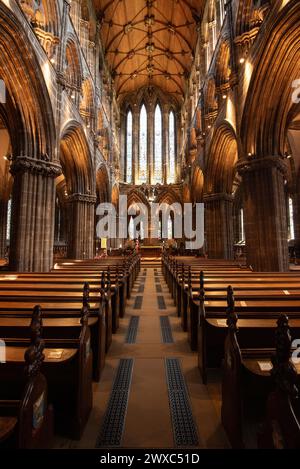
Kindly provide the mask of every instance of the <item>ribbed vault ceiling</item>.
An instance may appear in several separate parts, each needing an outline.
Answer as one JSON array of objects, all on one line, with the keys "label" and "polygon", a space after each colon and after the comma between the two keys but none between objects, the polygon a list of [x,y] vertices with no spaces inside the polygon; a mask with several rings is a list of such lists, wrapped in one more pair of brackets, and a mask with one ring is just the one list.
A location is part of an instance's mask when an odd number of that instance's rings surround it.
[{"label": "ribbed vault ceiling", "polygon": [[183,96],[186,83],[194,56],[197,39],[197,26],[200,20],[205,0],[94,0],[98,17],[101,22],[101,35],[107,60],[111,68],[118,98],[145,85],[161,87],[165,92],[171,93],[178,98]]}]

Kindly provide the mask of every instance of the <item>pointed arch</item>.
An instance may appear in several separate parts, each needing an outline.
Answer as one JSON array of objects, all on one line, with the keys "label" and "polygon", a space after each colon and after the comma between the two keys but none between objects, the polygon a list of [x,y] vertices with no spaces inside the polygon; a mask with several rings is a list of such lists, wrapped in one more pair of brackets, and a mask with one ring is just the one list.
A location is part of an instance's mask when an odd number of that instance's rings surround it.
[{"label": "pointed arch", "polygon": [[126,138],[125,149],[125,181],[128,183],[132,183],[133,179],[133,115],[131,107],[129,106],[126,113],[126,135],[125,140]]},{"label": "pointed arch", "polygon": [[82,84],[81,93],[82,93],[82,97],[80,105],[80,112],[81,116],[85,122],[88,127],[91,126],[92,122],[91,122],[94,116],[95,112],[95,99],[94,94],[95,96],[92,80],[89,78],[85,78]]},{"label": "pointed arch", "polygon": [[154,179],[153,183],[162,183],[162,165],[163,167],[162,158],[162,141],[163,137],[162,132],[162,112],[160,103],[158,101],[155,108],[154,119]]},{"label": "pointed arch", "polygon": [[176,181],[176,128],[176,124],[175,113],[172,107],[169,113],[169,133],[168,131],[169,137],[169,144],[168,167],[168,183],[175,183]]},{"label": "pointed arch", "polygon": [[76,122],[73,121],[66,125],[61,134],[60,147],[60,159],[62,167],[66,180],[67,190],[69,194],[94,194],[95,187],[93,173],[93,166],[89,148],[83,128]]},{"label": "pointed arch", "polygon": [[148,114],[145,103],[142,102],[140,110],[140,123],[139,130],[140,128],[139,137],[139,184],[146,183],[148,179],[148,166],[147,168],[148,162],[147,154],[148,148]]},{"label": "pointed arch", "polygon": [[81,89],[82,79],[82,67],[80,55],[76,41],[74,37],[70,36],[67,40],[66,44],[65,53],[65,77],[67,85],[72,89],[79,91]]},{"label": "pointed arch", "polygon": [[106,164],[101,164],[96,173],[96,186],[97,204],[102,203],[109,202],[111,197],[110,196],[110,190],[109,177],[107,169],[105,165]]},{"label": "pointed arch", "polygon": [[8,9],[4,3],[0,1],[0,75],[5,84],[6,92],[6,105],[0,104],[0,115],[11,137],[12,154],[16,156],[26,155],[32,158],[39,158],[44,154],[52,161],[56,134],[52,105],[44,77],[33,47],[23,27],[12,12]]},{"label": "pointed arch", "polygon": [[246,63],[247,67],[252,70],[249,80],[249,88],[245,102],[241,124],[241,138],[243,142],[245,156],[249,153],[261,157],[272,155],[284,155],[286,142],[286,133],[288,125],[289,113],[292,105],[293,91],[292,84],[299,78],[300,68],[299,30],[300,26],[300,3],[295,0],[290,0],[284,8],[277,7],[272,14],[265,20],[265,24],[261,39],[253,48]]},{"label": "pointed arch", "polygon": [[199,166],[196,166],[193,173],[192,182],[192,189],[191,191],[193,199],[193,202],[198,203],[202,202],[203,198],[204,180],[204,176],[202,170]]},{"label": "pointed arch", "polygon": [[238,145],[235,132],[231,126],[226,123],[223,123],[216,129],[211,142],[208,154],[207,166],[205,172],[206,176],[205,183],[205,193],[208,194],[223,193],[232,195],[233,189],[234,178],[236,170],[235,167],[238,159]]}]

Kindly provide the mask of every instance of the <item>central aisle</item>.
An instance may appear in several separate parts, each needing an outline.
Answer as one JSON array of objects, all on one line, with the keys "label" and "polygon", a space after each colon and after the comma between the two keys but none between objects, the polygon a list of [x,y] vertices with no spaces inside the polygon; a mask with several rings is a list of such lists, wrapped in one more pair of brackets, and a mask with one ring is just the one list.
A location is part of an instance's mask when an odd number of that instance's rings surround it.
[{"label": "central aisle", "polygon": [[[94,383],[94,408],[81,442],[72,442],[71,446],[79,448],[95,448],[96,441],[100,434],[111,393],[114,380],[121,359],[133,359],[132,378],[128,396],[128,402],[121,447],[140,448],[172,448],[177,447],[174,438],[166,370],[166,358],[175,358],[179,360],[190,400],[192,415],[198,435],[198,443],[193,447],[204,448],[228,448],[227,441],[220,423],[220,394],[219,375],[209,387],[202,384],[197,366],[197,355],[190,351],[186,335],[181,329],[180,320],[177,316],[174,304],[162,275],[160,267],[154,268],[146,268],[142,267],[126,309],[126,317],[122,319],[118,333],[113,336],[113,343],[108,354],[106,364],[100,383]],[[160,315],[169,317],[174,343],[163,344]],[[139,316],[136,340],[133,344],[125,343],[131,316]]]}]

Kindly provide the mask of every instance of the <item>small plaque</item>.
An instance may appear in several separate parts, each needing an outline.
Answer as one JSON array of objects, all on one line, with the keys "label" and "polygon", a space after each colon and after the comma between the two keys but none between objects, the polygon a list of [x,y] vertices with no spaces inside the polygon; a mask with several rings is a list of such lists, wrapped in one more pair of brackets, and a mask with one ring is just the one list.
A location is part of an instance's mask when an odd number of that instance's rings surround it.
[{"label": "small plaque", "polygon": [[43,420],[45,411],[45,400],[44,391],[40,396],[33,404],[33,428],[35,429],[39,428]]},{"label": "small plaque", "polygon": [[245,301],[241,301],[240,304],[242,307],[247,307],[247,303]]},{"label": "small plaque", "polygon": [[227,326],[227,324],[226,319],[220,319],[222,320],[217,320],[218,327],[219,326],[223,326],[221,327]]},{"label": "small plaque", "polygon": [[259,361],[258,364],[260,368],[261,371],[271,371],[273,367],[272,363],[269,361],[264,361],[266,362]]},{"label": "small plaque", "polygon": [[58,359],[62,358],[63,351],[61,350],[53,350],[55,351],[50,351],[48,354],[47,358],[50,359]]}]

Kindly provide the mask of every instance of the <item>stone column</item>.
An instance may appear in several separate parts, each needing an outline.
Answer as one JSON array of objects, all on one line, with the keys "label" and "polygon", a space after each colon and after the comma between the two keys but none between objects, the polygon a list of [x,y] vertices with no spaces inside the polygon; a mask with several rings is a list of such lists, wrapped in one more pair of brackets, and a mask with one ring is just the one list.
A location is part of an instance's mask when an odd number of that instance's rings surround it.
[{"label": "stone column", "polygon": [[10,269],[18,271],[31,271],[35,272],[44,271],[48,271],[52,268],[53,264],[54,225],[55,215],[55,179],[61,172],[61,166],[57,163],[53,163],[35,159],[28,157],[18,157],[13,162],[11,168],[11,172],[14,177],[12,196],[12,222],[10,246]]},{"label": "stone column", "polygon": [[68,241],[68,257],[74,259],[90,259],[94,257],[95,220],[95,211],[96,197],[88,194],[72,194],[69,198],[70,221]]},{"label": "stone column", "polygon": [[243,179],[244,208],[245,230],[247,258],[248,265],[252,266],[255,271],[287,271],[289,267],[288,259],[287,224],[287,217],[285,199],[285,191],[284,184],[286,167],[282,159],[279,157],[268,157],[241,161],[237,165],[237,170]]},{"label": "stone column", "polygon": [[0,259],[5,257],[6,249],[6,245],[7,225],[7,216],[8,202],[6,199],[2,199],[1,201],[0,199]]},{"label": "stone column", "polygon": [[228,259],[233,259],[233,247],[234,243],[233,234],[233,199],[231,195],[224,193],[217,193],[211,194],[204,195],[205,211],[205,227],[207,246],[208,256],[211,258]]}]

